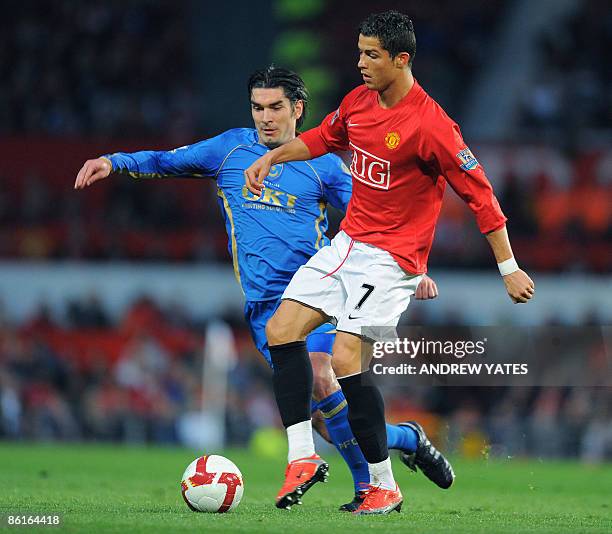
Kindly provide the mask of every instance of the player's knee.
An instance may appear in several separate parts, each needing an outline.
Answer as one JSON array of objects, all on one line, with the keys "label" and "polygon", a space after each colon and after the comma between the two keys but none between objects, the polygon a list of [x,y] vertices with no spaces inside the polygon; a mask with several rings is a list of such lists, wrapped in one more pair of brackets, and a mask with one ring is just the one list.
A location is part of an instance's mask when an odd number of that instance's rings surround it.
[{"label": "player's knee", "polygon": [[267,322],[265,330],[268,344],[272,346],[298,341],[305,338],[304,337],[300,337],[299,332],[296,331],[294,325],[290,322],[279,316],[276,312],[271,319]]},{"label": "player's knee", "polygon": [[337,335],[334,345],[333,350],[332,366],[336,376],[341,378],[345,376],[351,375],[362,371],[361,358],[361,340],[356,336],[348,334]]}]

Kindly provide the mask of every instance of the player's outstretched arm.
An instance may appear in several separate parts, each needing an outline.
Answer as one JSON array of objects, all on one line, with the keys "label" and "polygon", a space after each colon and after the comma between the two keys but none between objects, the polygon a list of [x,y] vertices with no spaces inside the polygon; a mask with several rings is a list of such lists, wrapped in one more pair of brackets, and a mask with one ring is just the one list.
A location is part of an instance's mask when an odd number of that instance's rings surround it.
[{"label": "player's outstretched arm", "polygon": [[278,163],[282,163],[290,161],[299,161],[311,159],[311,154],[306,144],[297,137],[291,141],[265,154],[258,159],[244,171],[246,184],[250,192],[259,197],[264,187],[263,183],[264,179],[268,176],[271,166]]},{"label": "player's outstretched arm", "polygon": [[78,174],[74,184],[75,189],[81,189],[90,185],[96,181],[107,177],[111,172],[126,175],[136,179],[183,178],[198,178],[215,177],[228,153],[240,139],[241,129],[227,131],[215,137],[167,151],[161,150],[146,150],[128,153],[116,152],[112,154],[86,161]]},{"label": "player's outstretched arm", "polygon": [[112,165],[110,160],[104,157],[100,157],[98,158],[86,161],[78,173],[75,181],[74,188],[77,189],[82,189],[92,184],[97,181],[105,178],[109,176],[112,170]]},{"label": "player's outstretched arm", "polygon": [[419,284],[415,293],[416,299],[421,300],[427,300],[436,298],[438,295],[438,289],[436,284],[434,280],[427,275],[424,275]]},{"label": "player's outstretched arm", "polygon": [[514,258],[505,225],[503,227],[486,235],[488,241],[494,254],[504,281],[508,294],[514,303],[525,303],[532,298],[535,292],[535,288],[534,283],[528,275],[519,268]]}]

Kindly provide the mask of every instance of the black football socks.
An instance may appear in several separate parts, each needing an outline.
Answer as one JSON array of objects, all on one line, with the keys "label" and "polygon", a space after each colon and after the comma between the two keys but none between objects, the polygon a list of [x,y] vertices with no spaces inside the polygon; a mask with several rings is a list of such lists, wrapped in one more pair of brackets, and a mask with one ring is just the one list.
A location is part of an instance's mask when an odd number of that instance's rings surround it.
[{"label": "black football socks", "polygon": [[273,379],[273,387],[277,403],[283,424],[285,428],[304,421],[309,421],[311,417],[311,401],[313,390],[313,374],[311,362],[305,341],[297,341],[269,347],[274,370]]},{"label": "black football socks", "polygon": [[370,370],[360,374],[338,379],[348,403],[348,419],[354,435],[368,463],[375,464],[386,460],[389,456],[387,443],[386,426],[384,414],[384,402],[378,387],[374,384]]}]

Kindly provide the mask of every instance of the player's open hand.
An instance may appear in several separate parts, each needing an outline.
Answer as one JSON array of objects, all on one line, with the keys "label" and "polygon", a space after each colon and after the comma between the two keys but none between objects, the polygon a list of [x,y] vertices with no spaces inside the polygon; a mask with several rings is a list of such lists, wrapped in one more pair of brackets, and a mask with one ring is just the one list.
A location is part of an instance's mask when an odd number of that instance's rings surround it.
[{"label": "player's open hand", "polygon": [[424,275],[419,284],[415,293],[416,299],[422,300],[435,299],[438,295],[438,289],[435,281],[426,275]]},{"label": "player's open hand", "polygon": [[260,196],[262,191],[265,187],[263,183],[264,179],[268,176],[271,166],[271,160],[269,153],[262,156],[258,159],[250,166],[244,172],[246,184],[249,191],[258,197]]},{"label": "player's open hand", "polygon": [[510,274],[503,276],[504,283],[506,287],[508,294],[514,303],[525,303],[533,297],[535,292],[535,288],[534,283],[528,275],[521,269]]},{"label": "player's open hand", "polygon": [[77,189],[82,189],[93,184],[96,181],[106,178],[111,173],[112,167],[111,162],[106,158],[103,157],[90,160],[87,160],[78,173],[75,181],[74,188]]}]

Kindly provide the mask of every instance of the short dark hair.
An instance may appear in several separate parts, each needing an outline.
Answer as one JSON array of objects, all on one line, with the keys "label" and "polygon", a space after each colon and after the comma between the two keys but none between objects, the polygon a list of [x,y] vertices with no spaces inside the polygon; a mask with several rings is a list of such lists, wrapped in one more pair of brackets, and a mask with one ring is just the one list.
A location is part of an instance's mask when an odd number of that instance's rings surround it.
[{"label": "short dark hair", "polygon": [[406,52],[410,54],[409,66],[412,66],[413,61],[416,51],[416,39],[412,20],[406,15],[393,10],[381,13],[371,14],[359,25],[359,33],[365,36],[378,38],[383,48],[388,51],[391,57],[393,58],[402,52]]},{"label": "short dark hair", "polygon": [[255,71],[250,77],[248,83],[248,88],[249,98],[251,98],[253,88],[282,88],[286,97],[290,100],[292,107],[299,100],[303,100],[303,111],[301,117],[297,120],[296,125],[299,129],[306,116],[309,95],[303,80],[298,74],[288,69],[272,65],[263,69]]}]

